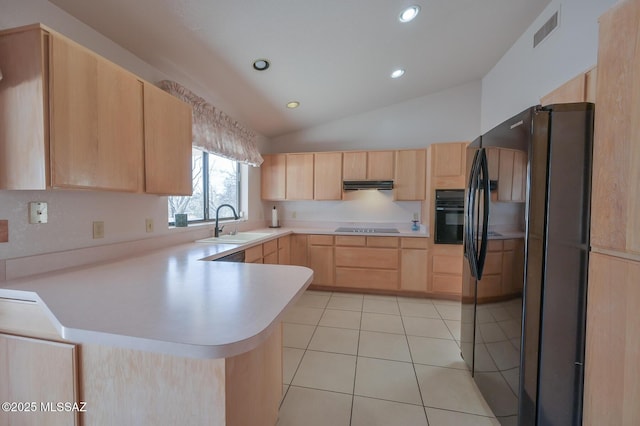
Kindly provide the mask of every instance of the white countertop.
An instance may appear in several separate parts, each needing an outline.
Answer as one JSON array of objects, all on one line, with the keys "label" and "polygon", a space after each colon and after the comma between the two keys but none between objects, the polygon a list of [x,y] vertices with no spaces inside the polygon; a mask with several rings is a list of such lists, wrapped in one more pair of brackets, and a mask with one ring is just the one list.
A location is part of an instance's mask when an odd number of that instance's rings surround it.
[{"label": "white countertop", "polygon": [[209,261],[290,233],[370,236],[429,237],[426,232],[401,229],[399,233],[336,233],[334,227],[257,228],[250,232],[268,233],[265,237],[243,244],[189,243],[153,251],[124,260],[112,261],[21,278],[1,283],[0,297],[35,301],[42,305],[62,338],[77,343],[93,343],[198,358],[222,358],[244,353],[258,346],[279,323],[284,311],[301,295],[312,280],[312,271],[305,267],[218,262]]},{"label": "white countertop", "polygon": [[190,243],[171,247],[127,259],[13,280],[1,284],[0,297],[35,301],[43,305],[62,338],[77,343],[92,343],[197,358],[222,358],[244,353],[256,347],[268,337],[273,328],[278,326],[284,311],[302,294],[312,280],[312,270],[303,267],[203,261],[199,259],[217,257],[238,249],[239,245]]}]

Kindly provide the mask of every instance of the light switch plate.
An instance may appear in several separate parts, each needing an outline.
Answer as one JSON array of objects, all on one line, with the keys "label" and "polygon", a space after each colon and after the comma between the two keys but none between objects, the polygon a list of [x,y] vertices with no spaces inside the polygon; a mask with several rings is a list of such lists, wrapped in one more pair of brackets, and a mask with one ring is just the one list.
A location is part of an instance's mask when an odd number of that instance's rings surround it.
[{"label": "light switch plate", "polygon": [[0,243],[5,243],[9,241],[8,226],[8,220],[0,220]]},{"label": "light switch plate", "polygon": [[104,237],[104,222],[102,221],[94,221],[93,224],[93,239],[105,238]]},{"label": "light switch plate", "polygon": [[48,223],[48,204],[45,202],[29,202],[29,224]]},{"label": "light switch plate", "polygon": [[153,220],[154,219],[148,218],[146,219],[145,220],[145,224],[146,232],[148,233],[152,233],[154,229]]}]

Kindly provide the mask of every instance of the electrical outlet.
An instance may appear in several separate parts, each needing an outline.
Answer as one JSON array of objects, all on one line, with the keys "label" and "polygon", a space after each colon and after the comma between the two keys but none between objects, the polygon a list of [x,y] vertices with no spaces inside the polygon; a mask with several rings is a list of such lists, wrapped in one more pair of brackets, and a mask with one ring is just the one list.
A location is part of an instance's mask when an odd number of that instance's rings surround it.
[{"label": "electrical outlet", "polygon": [[0,243],[5,243],[9,241],[8,226],[8,220],[0,220]]},{"label": "electrical outlet", "polygon": [[296,211],[292,211],[291,214],[291,218],[293,219],[297,218],[297,213]]},{"label": "electrical outlet", "polygon": [[93,239],[97,239],[104,238],[104,222],[102,221],[94,221],[93,224]]},{"label": "electrical outlet", "polygon": [[153,219],[149,218],[148,218],[146,219],[145,220],[145,224],[146,232],[148,233],[152,233],[154,230]]},{"label": "electrical outlet", "polygon": [[48,204],[45,202],[29,202],[29,224],[48,223]]}]

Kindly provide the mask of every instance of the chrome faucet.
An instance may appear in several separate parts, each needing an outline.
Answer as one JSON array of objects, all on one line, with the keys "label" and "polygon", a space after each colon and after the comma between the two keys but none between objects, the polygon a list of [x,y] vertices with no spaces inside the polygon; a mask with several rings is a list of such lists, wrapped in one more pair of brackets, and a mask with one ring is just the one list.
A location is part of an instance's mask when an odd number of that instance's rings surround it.
[{"label": "chrome faucet", "polygon": [[239,218],[237,213],[233,206],[229,204],[222,204],[216,209],[215,220],[214,237],[219,237],[220,233],[224,227],[224,224],[222,227],[218,228],[219,218],[219,210],[223,207],[228,207],[232,210],[234,217],[235,220],[238,220]]}]

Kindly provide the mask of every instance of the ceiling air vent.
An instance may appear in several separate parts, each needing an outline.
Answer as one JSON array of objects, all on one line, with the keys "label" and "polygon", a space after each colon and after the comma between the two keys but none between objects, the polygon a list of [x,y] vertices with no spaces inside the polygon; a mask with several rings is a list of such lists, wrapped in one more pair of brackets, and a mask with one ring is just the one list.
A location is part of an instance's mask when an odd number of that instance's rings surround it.
[{"label": "ceiling air vent", "polygon": [[533,40],[533,46],[534,48],[548,36],[558,25],[558,11],[556,11],[546,22],[534,35]]}]

